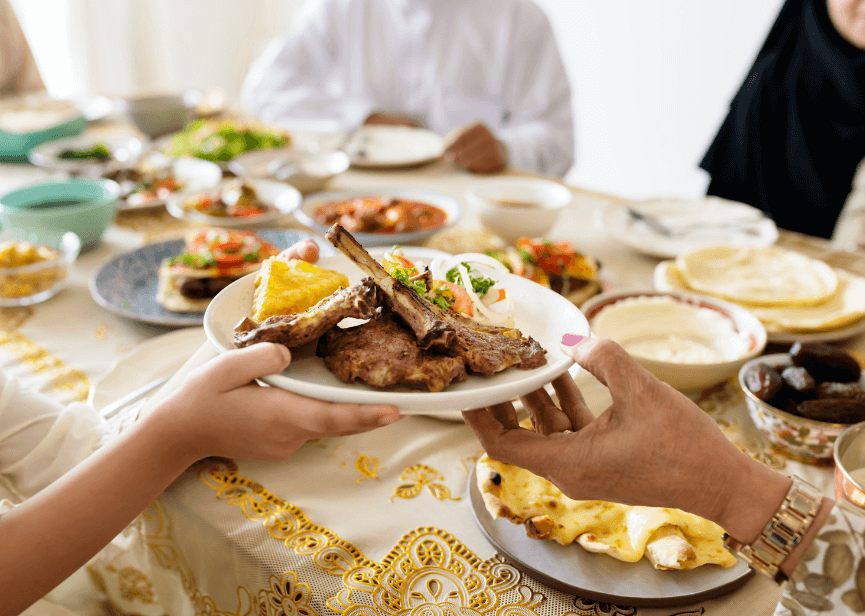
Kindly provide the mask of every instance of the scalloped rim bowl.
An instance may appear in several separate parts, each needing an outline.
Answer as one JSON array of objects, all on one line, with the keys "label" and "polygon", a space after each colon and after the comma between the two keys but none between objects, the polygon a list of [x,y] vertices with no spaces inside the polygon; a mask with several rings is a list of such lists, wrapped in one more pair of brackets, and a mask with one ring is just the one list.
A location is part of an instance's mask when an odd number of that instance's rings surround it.
[{"label": "scalloped rim bowl", "polygon": [[[647,297],[669,298],[695,308],[707,308],[728,319],[739,336],[747,340],[747,350],[740,356],[727,361],[711,363],[687,363],[652,359],[632,354],[636,361],[663,381],[682,391],[702,390],[717,384],[735,375],[742,365],[762,353],[767,341],[766,330],[757,318],[743,308],[724,301],[694,293],[679,293],[652,291],[621,291],[603,293],[588,300],[581,308],[594,332],[593,322],[602,310],[626,300]],[[651,335],[662,331],[668,321],[658,320],[652,322]],[[641,319],[644,312],[637,307],[633,319],[627,322],[629,326]],[[669,336],[678,335],[671,326]],[[617,336],[608,336],[615,340]]]},{"label": "scalloped rim bowl", "polygon": [[[853,424],[843,424],[823,422],[794,415],[773,406],[757,398],[745,385],[745,376],[752,367],[760,363],[776,366],[788,366],[793,364],[788,352],[757,357],[740,368],[738,382],[744,394],[749,413],[755,425],[765,436],[775,450],[794,460],[812,465],[825,466],[833,464],[833,446],[838,437]],[[865,386],[865,372],[859,382]]]}]

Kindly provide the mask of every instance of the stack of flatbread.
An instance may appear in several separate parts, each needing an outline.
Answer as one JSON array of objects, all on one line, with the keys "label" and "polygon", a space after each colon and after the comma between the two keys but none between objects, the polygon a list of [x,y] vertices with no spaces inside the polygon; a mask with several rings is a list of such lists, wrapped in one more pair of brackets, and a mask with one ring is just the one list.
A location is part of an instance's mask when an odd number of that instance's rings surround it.
[{"label": "stack of flatbread", "polygon": [[624,562],[638,562],[645,556],[657,570],[686,570],[708,564],[715,564],[726,568],[736,563],[736,558],[723,545],[723,529],[710,521],[677,509],[635,506],[602,501],[576,501],[567,497],[549,481],[521,468],[496,461],[484,454],[476,463],[476,481],[488,511],[495,519],[501,517],[524,526],[529,537],[542,540],[553,540],[565,546],[576,542],[589,552],[604,553]]},{"label": "stack of flatbread", "polygon": [[799,334],[829,332],[854,325],[865,317],[865,279],[796,252],[776,247],[748,248],[729,246],[713,246],[681,255],[674,261],[661,262],[655,272],[655,287],[659,290],[670,291],[681,290],[702,293],[737,303],[757,316],[770,334]]}]

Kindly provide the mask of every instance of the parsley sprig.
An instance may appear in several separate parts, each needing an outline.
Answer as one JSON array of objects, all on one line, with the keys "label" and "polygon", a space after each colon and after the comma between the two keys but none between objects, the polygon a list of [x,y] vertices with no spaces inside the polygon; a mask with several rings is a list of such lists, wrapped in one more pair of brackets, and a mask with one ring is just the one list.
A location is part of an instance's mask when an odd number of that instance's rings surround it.
[{"label": "parsley sprig", "polygon": [[[470,275],[473,271],[467,262],[462,262],[462,264],[468,272],[473,291],[480,297],[486,295],[490,288],[496,284],[495,281],[482,275],[476,276]],[[447,272],[446,279],[452,283],[462,284],[462,277],[458,269],[455,267]]]}]

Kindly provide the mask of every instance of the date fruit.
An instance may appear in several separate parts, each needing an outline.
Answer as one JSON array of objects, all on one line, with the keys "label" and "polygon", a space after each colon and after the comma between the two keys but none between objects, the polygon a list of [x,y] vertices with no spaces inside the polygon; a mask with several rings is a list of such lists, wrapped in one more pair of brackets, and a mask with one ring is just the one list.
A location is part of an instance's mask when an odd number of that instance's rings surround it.
[{"label": "date fruit", "polygon": [[760,363],[753,367],[745,376],[745,383],[749,390],[758,398],[766,402],[770,401],[776,396],[783,386],[784,382],[780,374],[771,366],[764,363]]},{"label": "date fruit", "polygon": [[830,398],[853,399],[865,402],[865,389],[857,382],[848,383],[824,382],[817,385],[817,399],[823,399]]},{"label": "date fruit", "polygon": [[794,365],[806,368],[816,381],[821,382],[825,381],[836,382],[850,382],[859,381],[862,369],[856,360],[852,356],[837,348],[827,344],[795,342],[790,349],[790,355]]},{"label": "date fruit", "polygon": [[815,379],[804,367],[796,366],[788,366],[783,371],[781,375],[787,386],[799,394],[803,396],[815,391],[817,384]]},{"label": "date fruit", "polygon": [[798,405],[797,410],[801,416],[818,421],[847,424],[865,421],[865,402],[848,399],[832,399],[806,400]]}]

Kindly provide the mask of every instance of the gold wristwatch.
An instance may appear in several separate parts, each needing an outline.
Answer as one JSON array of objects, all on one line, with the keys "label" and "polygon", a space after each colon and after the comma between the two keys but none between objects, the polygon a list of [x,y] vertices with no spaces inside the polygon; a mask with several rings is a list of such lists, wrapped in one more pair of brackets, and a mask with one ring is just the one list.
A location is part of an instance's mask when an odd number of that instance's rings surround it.
[{"label": "gold wristwatch", "polygon": [[819,510],[823,496],[819,489],[792,475],[792,484],[781,506],[756,540],[750,545],[742,544],[725,533],[723,538],[726,546],[748,562],[752,568],[768,576],[780,584],[786,581],[787,576],[778,568],[799,543]]}]

